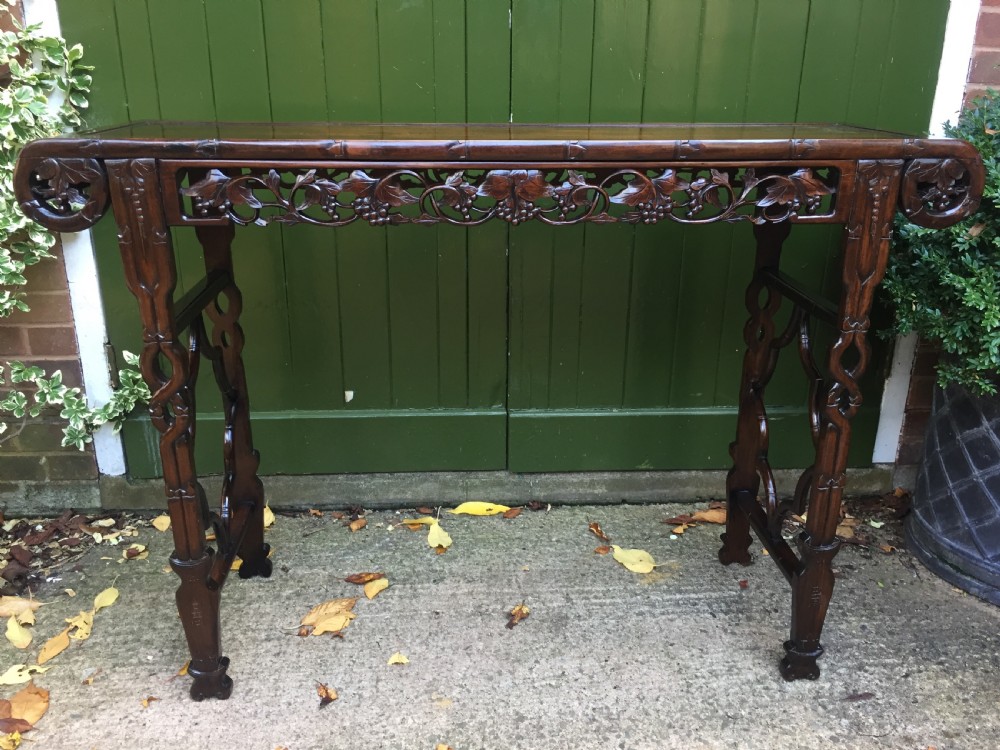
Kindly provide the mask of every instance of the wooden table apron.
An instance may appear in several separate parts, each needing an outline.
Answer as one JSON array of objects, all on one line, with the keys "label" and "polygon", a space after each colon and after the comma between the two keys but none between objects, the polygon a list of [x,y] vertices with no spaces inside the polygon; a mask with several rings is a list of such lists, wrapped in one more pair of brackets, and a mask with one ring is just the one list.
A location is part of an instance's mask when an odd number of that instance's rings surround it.
[{"label": "wooden table apron", "polygon": [[[220,593],[235,556],[242,557],[239,577],[270,576],[271,565],[263,538],[264,495],[251,433],[250,409],[242,360],[241,297],[233,275],[231,244],[236,226],[307,223],[336,226],[357,222],[473,225],[497,218],[515,224],[531,220],[552,224],[746,221],[752,226],[757,246],[754,272],[746,291],[747,321],[736,436],[727,483],[729,510],[720,561],[748,565],[752,529],[792,586],[791,632],[779,670],[786,679],[817,678],[821,631],[833,589],[831,562],[840,545],[835,535],[844,488],[851,419],[863,401],[857,383],[869,360],[867,337],[873,294],[883,275],[896,207],[918,224],[943,228],[976,210],[984,182],[978,152],[962,141],[916,139],[833,126],[706,126],[707,136],[695,126],[509,126],[450,126],[460,137],[425,126],[312,125],[327,136],[289,137],[280,126],[258,126],[262,136],[218,137],[222,126],[148,123],[31,143],[20,156],[14,183],[25,214],[56,232],[90,228],[112,205],[128,287],[138,301],[143,330],[141,369],[152,394],[148,412],[157,431],[175,547],[170,563],[181,579],[176,600],[191,653],[192,697],[229,697],[232,687],[220,639]],[[781,348],[795,342],[809,383],[810,425],[816,461],[804,471],[790,500],[780,500],[768,462],[768,425],[763,396]],[[779,269],[782,244],[794,223],[843,223],[842,291],[836,303],[814,298]],[[211,512],[194,466],[195,384],[202,354],[210,360],[225,405],[224,479],[220,512]],[[173,299],[177,279],[170,226],[194,226],[204,250],[206,277],[179,300]],[[814,320],[833,326],[836,334],[821,371],[813,357],[809,328]],[[809,508],[805,528],[792,548],[781,535],[782,518]],[[791,305],[790,322],[779,331],[774,318],[784,300]],[[205,543],[208,528],[215,531],[216,549]],[[743,128],[736,137],[710,130]]]}]

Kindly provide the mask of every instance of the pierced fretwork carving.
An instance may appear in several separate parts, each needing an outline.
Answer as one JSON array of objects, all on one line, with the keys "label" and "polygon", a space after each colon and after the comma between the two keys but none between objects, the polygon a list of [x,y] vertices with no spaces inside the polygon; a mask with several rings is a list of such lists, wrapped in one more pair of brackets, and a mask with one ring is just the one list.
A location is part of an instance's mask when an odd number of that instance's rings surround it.
[{"label": "pierced fretwork carving", "polygon": [[938,159],[914,159],[906,165],[899,194],[900,208],[911,221],[926,227],[944,227],[952,224],[971,213],[978,201],[982,191],[984,180],[982,170],[970,170],[961,160],[954,158]]},{"label": "pierced fretwork carving", "polygon": [[106,209],[108,198],[105,172],[102,163],[92,158],[46,158],[25,160],[19,163],[18,187],[21,210],[30,218],[56,231],[79,231],[90,227],[100,219]]},{"label": "pierced fretwork carving", "polygon": [[179,188],[181,195],[191,199],[191,211],[182,218],[203,223],[211,219],[258,225],[307,223],[337,227],[363,220],[373,225],[406,223],[476,225],[495,218],[515,224],[535,220],[550,224],[603,223],[650,224],[665,220],[686,224],[750,221],[756,224],[830,214],[838,175],[833,168],[780,168],[720,166],[709,168],[596,169],[589,172],[570,169],[467,169],[450,172],[434,169],[383,169],[289,168],[289,172],[242,167],[213,169],[188,187]]}]

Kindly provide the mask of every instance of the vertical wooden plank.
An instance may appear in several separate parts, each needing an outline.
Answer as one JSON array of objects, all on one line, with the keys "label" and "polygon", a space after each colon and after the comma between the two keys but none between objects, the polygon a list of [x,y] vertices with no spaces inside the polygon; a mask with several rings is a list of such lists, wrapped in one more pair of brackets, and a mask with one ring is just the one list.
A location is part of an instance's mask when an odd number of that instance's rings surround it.
[{"label": "vertical wooden plank", "polygon": [[[343,404],[339,336],[339,318],[329,290],[337,288],[336,261],[331,233],[317,227],[300,226],[292,227],[269,227],[256,242],[251,258],[256,272],[253,284],[253,333],[268,342],[268,347],[255,349],[255,355],[272,359],[273,382],[267,383],[271,409],[311,408],[316,409],[335,408]],[[252,112],[267,112],[273,121],[324,120],[327,112],[323,54],[322,19],[318,0],[307,0],[296,4],[294,14],[279,0],[262,0],[259,32],[246,29],[249,44],[261,44],[262,53],[252,74],[242,73],[247,78],[267,81],[266,93],[255,89],[244,93],[254,103]],[[238,56],[226,66],[227,73],[237,77],[245,56]],[[231,32],[231,44],[239,44],[242,34]],[[251,28],[254,23],[251,12],[244,17]]]},{"label": "vertical wooden plank", "polygon": [[846,123],[876,127],[888,59],[887,52],[887,39],[893,27],[894,2],[872,2],[868,1],[860,8],[854,53],[851,61],[852,67],[851,86],[847,96]]},{"label": "vertical wooden plank", "polygon": [[[636,230],[633,256],[623,406],[629,408],[669,407],[670,380],[675,356],[686,356],[687,346],[677,334],[675,322],[682,279],[681,269],[685,228],[669,222],[643,227]],[[642,110],[644,122],[690,122],[694,120],[695,98],[691,94],[697,83],[703,9],[703,3],[678,3],[674,0],[650,0]]]},{"label": "vertical wooden plank", "polygon": [[512,0],[476,0],[466,4],[466,53],[465,68],[474,72],[472,76],[466,75],[467,114],[470,122],[486,122],[501,123],[511,121],[511,55],[512,41],[511,32]]},{"label": "vertical wooden plank", "polygon": [[[508,226],[500,221],[467,230],[468,264],[468,354],[469,406],[504,408],[507,403],[508,319]],[[466,72],[466,108],[469,122],[508,122],[510,115],[510,26],[511,0],[478,0],[466,5],[466,69],[475,71],[472,84]]]},{"label": "vertical wooden plank", "polygon": [[[381,120],[381,102],[379,84],[379,46],[376,3],[353,0],[321,0],[323,45],[327,108],[327,119],[331,121],[367,121],[376,122]],[[350,33],[343,33],[343,29],[350,29]]]},{"label": "vertical wooden plank", "polygon": [[[715,224],[687,231],[684,245],[682,285],[677,318],[677,336],[693,343],[687,357],[677,351],[671,379],[671,403],[679,407],[708,407],[716,404],[715,383],[718,371],[720,342],[724,331],[724,299],[742,297],[742,288],[728,289],[728,269],[724,277],[720,271],[729,268],[733,258],[737,233],[746,233],[747,227],[734,227]],[[754,28],[757,3],[740,0],[706,0],[696,96],[695,120],[707,122],[738,122],[744,119],[747,101],[748,66],[754,37],[745,30]]]},{"label": "vertical wooden plank", "polygon": [[[335,286],[332,279],[324,281],[334,298],[326,301],[339,322],[339,351],[330,352],[340,358],[342,387],[355,393],[352,401],[338,405],[342,409],[385,409],[391,405],[388,312],[387,308],[385,232],[366,225],[353,225],[330,233],[329,246],[333,253]],[[321,0],[321,10],[328,119],[332,121],[380,121],[381,117],[379,42],[376,3],[351,0]],[[341,33],[344,28],[351,28],[351,34]]]},{"label": "vertical wooden plank", "polygon": [[835,3],[817,2],[811,3],[803,62],[802,77],[796,122],[843,122],[847,110],[853,74],[853,65],[847,61],[853,60],[862,8],[864,0],[839,0]]},{"label": "vertical wooden plank", "polygon": [[[423,227],[392,227],[387,233],[388,283],[393,406],[399,408],[436,405],[439,391],[438,282],[438,253],[435,233],[427,233]],[[378,5],[382,107],[383,116],[389,121],[433,122],[435,117],[434,52],[434,20],[432,0],[388,0]]]},{"label": "vertical wooden plank", "polygon": [[885,72],[877,122],[879,128],[904,132],[926,132],[935,90],[940,57],[949,7],[948,0],[896,0],[889,43],[890,53]]},{"label": "vertical wooden plank", "polygon": [[[153,59],[148,15],[146,3],[133,0],[115,0],[115,11],[119,29],[125,31],[117,36],[120,46],[120,67],[125,79],[129,118],[133,120],[160,119],[160,110],[155,69]],[[105,39],[102,45],[113,47],[110,39]]]},{"label": "vertical wooden plank", "polygon": [[591,122],[636,122],[641,119],[643,95],[642,96],[649,8],[648,0],[602,0],[595,5],[593,48],[593,71],[591,80],[590,113]]},{"label": "vertical wooden plank", "polygon": [[[246,121],[267,122],[273,118],[265,83],[269,85],[268,74],[268,52],[265,45],[263,13],[260,0],[243,0],[239,13],[233,13],[232,4],[226,0],[204,0],[212,64],[212,79],[217,118],[222,121]],[[120,3],[130,4],[130,0],[119,0]]]}]

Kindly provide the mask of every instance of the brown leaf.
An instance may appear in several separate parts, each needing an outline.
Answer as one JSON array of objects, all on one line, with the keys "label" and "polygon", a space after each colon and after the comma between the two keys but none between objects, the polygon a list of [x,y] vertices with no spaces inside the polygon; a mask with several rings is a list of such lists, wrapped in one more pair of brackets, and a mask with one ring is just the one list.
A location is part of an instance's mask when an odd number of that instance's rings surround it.
[{"label": "brown leaf", "polygon": [[339,511],[335,511],[331,513],[331,515],[335,520],[341,520],[345,517],[345,513]]},{"label": "brown leaf", "polygon": [[150,695],[140,701],[141,705],[143,709],[147,709],[152,702],[161,700],[159,698]]},{"label": "brown leaf", "polygon": [[89,686],[93,685],[94,680],[103,672],[103,668],[100,667],[93,670],[82,680],[81,684]]},{"label": "brown leaf", "polygon": [[970,227],[967,231],[968,236],[972,238],[978,237],[983,231],[987,226],[984,222],[980,222]]},{"label": "brown leaf", "polygon": [[10,734],[16,732],[23,733],[33,729],[33,725],[25,720],[16,718],[0,719],[0,734]]},{"label": "brown leaf", "polygon": [[0,699],[0,719],[5,719],[11,717],[11,706],[10,701],[4,699]]},{"label": "brown leaf", "polygon": [[520,622],[528,617],[530,613],[530,610],[523,602],[513,607],[509,614],[509,619],[506,625],[506,629],[512,629]]},{"label": "brown leaf", "polygon": [[516,518],[523,511],[523,507],[513,507],[510,508],[502,514],[502,518],[509,519]]},{"label": "brown leaf", "polygon": [[836,529],[836,535],[846,540],[854,538],[854,530],[853,526],[848,525],[844,524],[839,524]]},{"label": "brown leaf", "polygon": [[319,510],[315,509],[309,509],[308,512],[309,515],[315,517],[321,517],[323,516],[323,512]]},{"label": "brown leaf", "polygon": [[424,515],[434,515],[434,509],[426,506],[420,506],[415,509],[417,513]]},{"label": "brown leaf", "polygon": [[611,546],[602,545],[595,548],[594,552],[599,555],[608,555],[611,551]]},{"label": "brown leaf", "polygon": [[11,616],[18,616],[27,609],[34,611],[43,604],[41,602],[14,596],[0,596],[0,617],[5,619]]},{"label": "brown leaf", "polygon": [[357,598],[340,598],[324,602],[312,608],[301,620],[299,634],[303,634],[302,629],[308,627],[312,629],[305,634],[320,635],[324,633],[338,633],[348,626],[356,616],[352,610],[357,602]]},{"label": "brown leaf", "polygon": [[598,522],[591,522],[588,527],[591,532],[597,537],[603,541],[610,542],[610,538],[606,535],[600,526]]},{"label": "brown leaf", "polygon": [[738,582],[740,589],[745,590],[749,588],[749,583],[747,579],[742,579]]},{"label": "brown leaf", "polygon": [[690,514],[680,514],[663,520],[662,523],[670,525],[677,525],[681,524],[690,526],[693,525],[694,519]]},{"label": "brown leaf", "polygon": [[358,518],[353,521],[349,524],[349,528],[352,532],[356,532],[367,526],[367,520],[364,518]]},{"label": "brown leaf", "polygon": [[689,528],[694,525],[683,523],[673,528],[672,531],[673,534],[681,535]]},{"label": "brown leaf", "polygon": [[693,520],[707,523],[722,524],[726,523],[727,512],[725,508],[710,508],[709,509],[695,512],[692,516]]},{"label": "brown leaf", "polygon": [[[49,706],[49,691],[39,687],[31,681],[10,699],[11,709],[11,718],[20,719],[33,726],[38,722],[47,711]],[[27,731],[23,728],[16,731]]]},{"label": "brown leaf", "polygon": [[320,699],[319,708],[323,708],[332,702],[338,699],[338,695],[336,691],[323,683],[317,682],[316,687],[317,693]]},{"label": "brown leaf", "polygon": [[882,552],[886,554],[891,554],[897,551],[897,548],[891,545],[884,544],[879,547]]},{"label": "brown leaf", "polygon": [[527,506],[531,511],[542,511],[547,509],[547,504],[539,501],[530,501]]},{"label": "brown leaf", "polygon": [[446,546],[440,545],[434,548],[435,555],[442,555],[446,553],[448,549]]},{"label": "brown leaf", "polygon": [[350,575],[344,579],[346,582],[354,584],[363,585],[375,580],[381,579],[385,577],[384,573],[372,572],[368,572],[364,573],[359,573]]}]

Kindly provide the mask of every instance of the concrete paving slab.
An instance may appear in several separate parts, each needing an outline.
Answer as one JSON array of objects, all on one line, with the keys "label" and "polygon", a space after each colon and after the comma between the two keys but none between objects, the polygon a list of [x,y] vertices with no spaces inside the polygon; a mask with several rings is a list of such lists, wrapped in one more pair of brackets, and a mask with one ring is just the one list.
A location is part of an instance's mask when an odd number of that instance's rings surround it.
[{"label": "concrete paving slab", "polygon": [[[24,746],[72,750],[94,748],[288,750],[397,748],[431,750],[440,742],[457,750],[731,748],[753,750],[841,748],[995,750],[1000,742],[1000,610],[959,592],[928,573],[904,551],[889,555],[847,546],[836,559],[840,572],[824,638],[823,674],[817,682],[784,683],[775,669],[788,626],[789,590],[774,564],[760,553],[750,568],[724,568],[716,562],[719,526],[700,526],[673,540],[661,519],[691,509],[691,505],[561,507],[512,519],[442,516],[455,545],[444,555],[434,555],[421,533],[386,528],[403,516],[391,511],[371,512],[367,529],[353,534],[329,517],[280,517],[268,534],[276,570],[269,581],[230,579],[223,596],[224,639],[235,687],[231,700],[194,703],[187,697],[188,679],[172,677],[188,657],[173,602],[175,576],[163,571],[171,546],[169,534],[143,530],[151,558],[119,564],[120,549],[101,546],[89,553],[78,570],[66,571],[43,587],[33,650],[113,580],[122,593],[118,604],[97,614],[92,636],[57,657],[37,682],[51,691],[51,708]],[[347,574],[376,570],[386,573],[392,586],[372,601],[359,600],[356,619],[341,638],[295,636],[297,622],[312,606],[327,599],[360,594],[360,588],[341,581]],[[593,549],[600,543],[586,529],[597,520],[618,545],[647,549],[660,564],[653,574],[635,575]],[[531,609],[530,617],[509,631],[505,612],[523,600]],[[316,681],[338,690],[339,700],[319,710]],[[409,656],[408,666],[386,665],[396,650]],[[103,670],[90,686],[81,683],[84,676],[97,666]],[[8,663],[24,656],[5,643]],[[160,699],[144,709],[139,702],[149,695]]]}]

